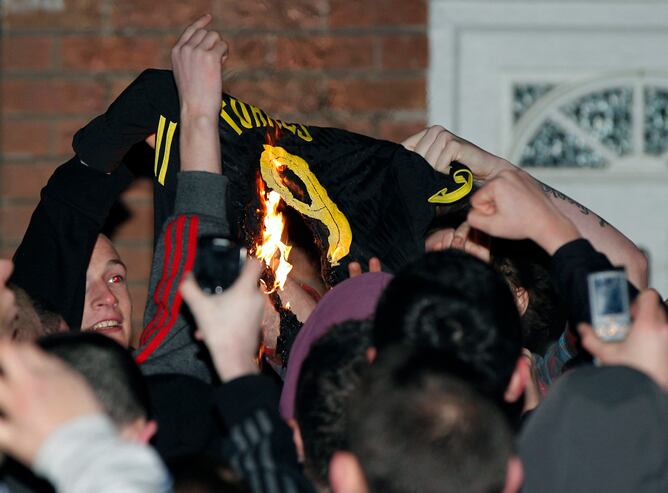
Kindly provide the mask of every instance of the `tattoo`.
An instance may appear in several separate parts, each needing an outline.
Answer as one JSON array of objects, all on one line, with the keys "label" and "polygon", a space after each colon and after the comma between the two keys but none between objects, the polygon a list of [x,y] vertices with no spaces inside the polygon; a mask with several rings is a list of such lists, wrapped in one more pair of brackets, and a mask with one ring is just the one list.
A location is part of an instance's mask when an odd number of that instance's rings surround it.
[{"label": "tattoo", "polygon": [[[548,195],[550,195],[557,199],[563,200],[576,207],[577,207],[581,214],[586,215],[593,214],[590,210],[581,204],[559,191],[541,182],[543,192]],[[599,226],[604,229],[608,224],[604,219],[596,215],[599,220]]]}]

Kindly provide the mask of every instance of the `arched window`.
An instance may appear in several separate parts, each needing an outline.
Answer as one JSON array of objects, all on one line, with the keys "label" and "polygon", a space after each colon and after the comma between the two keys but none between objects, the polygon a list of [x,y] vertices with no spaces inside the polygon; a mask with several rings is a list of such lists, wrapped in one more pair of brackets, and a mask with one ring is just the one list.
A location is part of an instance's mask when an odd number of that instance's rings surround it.
[{"label": "arched window", "polygon": [[612,171],[631,171],[635,173],[668,171],[668,76],[635,73],[604,77],[585,82],[560,84],[542,83],[515,83],[512,87],[513,135],[508,155],[510,160],[526,168],[568,169],[571,174],[576,169],[596,169]]}]

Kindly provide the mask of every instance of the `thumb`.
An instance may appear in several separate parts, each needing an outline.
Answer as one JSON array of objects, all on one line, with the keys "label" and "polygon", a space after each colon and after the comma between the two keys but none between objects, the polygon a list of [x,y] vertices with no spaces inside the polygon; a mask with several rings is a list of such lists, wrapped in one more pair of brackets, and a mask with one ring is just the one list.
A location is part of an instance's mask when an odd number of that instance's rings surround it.
[{"label": "thumb", "polygon": [[189,273],[182,281],[179,289],[183,299],[194,312],[195,307],[199,304],[206,298],[206,294],[201,289],[194,278],[193,274]]},{"label": "thumb", "polygon": [[427,127],[418,133],[409,137],[400,144],[409,150],[414,151],[417,145],[427,132],[428,131]]},{"label": "thumb", "polygon": [[239,277],[235,283],[239,286],[243,286],[244,289],[253,290],[257,289],[258,282],[263,269],[263,264],[257,259],[251,257],[247,259]]}]

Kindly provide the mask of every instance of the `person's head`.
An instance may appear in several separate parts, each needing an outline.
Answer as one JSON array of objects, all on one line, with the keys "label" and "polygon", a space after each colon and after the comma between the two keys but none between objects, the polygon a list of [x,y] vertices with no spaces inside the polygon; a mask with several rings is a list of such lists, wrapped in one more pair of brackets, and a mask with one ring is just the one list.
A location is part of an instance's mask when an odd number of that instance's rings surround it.
[{"label": "person's head", "polygon": [[521,335],[519,315],[511,292],[504,278],[487,264],[459,250],[447,250],[428,253],[408,266],[391,281],[378,304],[375,316],[373,341],[379,353],[392,344],[402,344],[414,347],[438,350],[446,358],[461,363],[459,376],[472,383],[477,390],[495,401],[513,403],[522,396],[528,376],[528,369],[521,355]]},{"label": "person's head", "polygon": [[82,321],[82,331],[93,331],[108,336],[127,348],[130,343],[132,335],[132,304],[126,280],[127,270],[118,253],[109,239],[103,235],[99,235],[90,260],[86,274],[86,288]]},{"label": "person's head", "polygon": [[496,239],[492,241],[491,263],[505,278],[513,292],[521,317],[523,346],[533,352],[542,353],[549,342],[558,338],[565,328],[566,320],[566,312],[563,308],[549,272],[549,256],[534,243],[528,240],[522,241]]},{"label": "person's head", "polygon": [[[508,283],[514,296],[520,314],[522,325],[523,346],[534,352],[541,352],[550,341],[556,339],[563,332],[566,320],[565,311],[561,306],[555,287],[549,274],[549,256],[534,243],[528,240],[521,241],[490,238],[475,230],[469,230],[466,245],[476,244],[471,249],[471,253],[488,262],[501,273]],[[466,220],[471,204],[466,198],[453,208],[435,218],[426,237],[425,244],[426,251],[437,251],[447,249],[460,225]]]},{"label": "person's head", "polygon": [[518,491],[522,478],[522,469],[519,460],[513,456],[513,436],[504,418],[495,405],[485,399],[463,381],[447,374],[439,365],[443,360],[440,355],[423,352],[405,354],[405,347],[382,352],[366,374],[349,402],[349,452],[336,452],[330,467],[330,481],[334,492],[405,493],[417,491],[421,493],[465,492],[480,493]]},{"label": "person's head", "polygon": [[589,365],[569,372],[558,380],[545,399],[532,415],[520,435],[518,446],[526,474],[524,487],[526,491],[582,493],[596,491],[652,492],[668,491],[668,442],[665,431],[668,426],[668,394],[647,375],[627,366],[607,366],[597,367]]},{"label": "person's head", "polygon": [[283,418],[288,420],[294,417],[294,410],[296,390],[302,363],[314,342],[330,330],[334,325],[349,320],[364,320],[372,317],[376,308],[379,298],[392,277],[391,275],[383,272],[367,272],[339,283],[324,296],[296,336],[290,354],[282,390],[279,409]]},{"label": "person's head", "polygon": [[147,387],[142,374],[130,353],[114,341],[99,334],[70,332],[69,333],[55,334],[41,339],[37,342],[45,351],[62,359],[86,379],[108,415],[117,426],[125,438],[136,441],[148,442],[155,432],[156,427],[154,422],[150,420],[150,407]]},{"label": "person's head", "polygon": [[335,451],[348,449],[346,430],[347,420],[347,402],[359,383],[363,372],[369,366],[367,351],[371,345],[372,321],[348,321],[332,327],[329,332],[314,343],[302,365],[297,388],[295,407],[296,428],[295,433],[298,452],[303,456],[306,473],[318,488],[327,488],[329,463]]}]

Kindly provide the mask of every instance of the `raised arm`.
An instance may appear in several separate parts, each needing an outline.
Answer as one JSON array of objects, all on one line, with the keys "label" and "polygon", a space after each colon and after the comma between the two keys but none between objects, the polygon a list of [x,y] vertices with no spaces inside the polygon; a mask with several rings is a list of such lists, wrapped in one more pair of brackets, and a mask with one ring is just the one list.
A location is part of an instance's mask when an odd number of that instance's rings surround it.
[{"label": "raised arm", "polygon": [[594,248],[606,255],[614,265],[625,265],[630,281],[640,289],[647,287],[648,279],[648,268],[646,258],[633,242],[595,213],[559,191],[541,182],[508,161],[490,153],[455,135],[440,126],[433,126],[407,139],[403,145],[423,156],[436,170],[445,172],[452,161],[460,162],[470,167],[477,180],[486,181],[492,179],[504,170],[515,170],[521,172],[535,182],[558,210],[572,222],[583,237],[590,241]]},{"label": "raised arm", "polygon": [[256,361],[264,299],[258,287],[261,265],[256,259],[250,259],[233,286],[221,294],[209,296],[205,295],[191,276],[182,283],[181,291],[195,318],[198,328],[198,334],[206,343],[223,384],[217,391],[216,401],[219,414],[230,431],[231,463],[247,481],[253,493],[277,492],[314,492],[313,488],[304,475],[299,464],[291,430],[281,418],[278,411],[279,391],[268,377],[260,375]]},{"label": "raised arm", "polygon": [[172,50],[171,58],[180,101],[181,128],[180,135],[180,159],[182,171],[201,171],[221,174],[221,155],[218,128],[218,116],[220,109],[220,100],[222,96],[222,82],[221,65],[228,58],[228,45],[221,38],[218,32],[205,30],[212,17],[207,13],[186,29]]},{"label": "raised arm", "polygon": [[57,358],[49,355],[32,345],[3,341],[0,344],[0,364],[3,370],[0,374],[0,449],[31,468],[39,475],[49,480],[58,492],[67,493],[154,492],[171,492],[171,481],[164,466],[153,449],[145,445],[124,440],[108,417],[102,413],[102,407],[83,377]]},{"label": "raised arm", "polygon": [[145,374],[173,372],[185,374],[209,381],[212,376],[207,363],[199,357],[202,348],[193,340],[191,326],[180,310],[182,301],[178,289],[181,278],[192,270],[196,255],[197,237],[204,235],[228,236],[230,230],[225,209],[227,178],[221,174],[221,154],[217,123],[222,87],[221,65],[227,57],[227,45],[217,33],[204,29],[212,17],[206,14],[186,29],[172,50],[172,63],[181,106],[179,124],[179,140],[181,171],[177,176],[177,189],[174,215],[167,220],[160,235],[154,255],[149,290],[150,294],[144,317],[144,326],[136,356],[137,361]]}]

